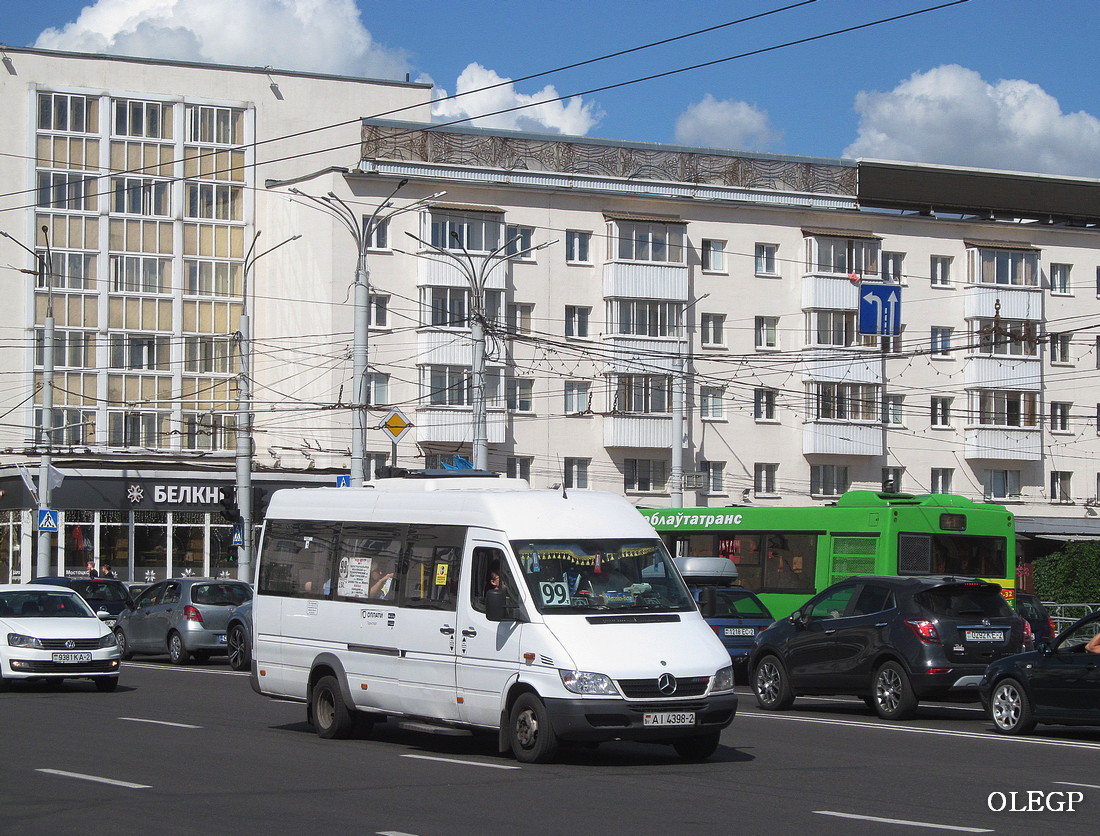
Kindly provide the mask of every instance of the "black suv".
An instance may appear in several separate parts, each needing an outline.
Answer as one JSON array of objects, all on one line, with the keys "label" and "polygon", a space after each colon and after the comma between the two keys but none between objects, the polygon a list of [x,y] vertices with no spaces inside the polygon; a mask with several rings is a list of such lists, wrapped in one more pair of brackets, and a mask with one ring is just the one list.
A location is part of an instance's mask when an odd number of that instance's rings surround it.
[{"label": "black suv", "polygon": [[998,585],[976,579],[942,577],[853,576],[827,588],[789,616],[758,634],[750,659],[751,679],[760,707],[772,710],[788,709],[796,696],[810,694],[848,694],[859,696],[884,719],[910,719],[920,699],[978,700],[977,686],[990,662],[1021,651],[1031,631],[1003,598]]}]

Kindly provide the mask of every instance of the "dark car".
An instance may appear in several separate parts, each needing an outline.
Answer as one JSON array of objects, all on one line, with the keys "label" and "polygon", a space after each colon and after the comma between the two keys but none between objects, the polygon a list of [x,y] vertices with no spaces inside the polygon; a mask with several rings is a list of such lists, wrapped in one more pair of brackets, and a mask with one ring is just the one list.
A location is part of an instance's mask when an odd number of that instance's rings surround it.
[{"label": "dark car", "polygon": [[736,681],[746,683],[748,676],[748,660],[757,634],[772,624],[774,619],[766,606],[754,593],[737,585],[738,574],[736,565],[726,557],[679,557],[674,560],[700,608],[701,613],[720,639],[730,655]]},{"label": "dark car", "polygon": [[118,617],[132,601],[127,585],[122,581],[100,578],[72,578],[57,576],[48,576],[34,579],[33,583],[67,587],[79,594],[89,605],[101,620],[109,626],[113,627]]},{"label": "dark car", "polygon": [[225,655],[228,651],[226,633],[230,610],[252,598],[251,586],[241,581],[191,577],[169,579],[155,583],[143,591],[120,616],[114,630],[124,660],[135,654],[168,654],[172,664],[186,664],[192,657],[201,663],[213,655]]},{"label": "dark car", "polygon": [[758,635],[751,657],[752,682],[760,707],[777,711],[790,707],[796,696],[810,694],[847,694],[859,696],[884,719],[910,719],[921,699],[978,700],[978,685],[989,663],[1020,652],[1030,632],[1025,623],[1007,604],[998,585],[976,579],[946,577],[853,576],[827,588],[789,616]]},{"label": "dark car", "polygon": [[252,609],[253,601],[250,599],[231,610],[229,616],[226,629],[226,640],[228,661],[231,668],[238,671],[249,670],[251,663]]},{"label": "dark car", "polygon": [[[1100,609],[1074,623],[1051,642],[1039,642],[1037,649],[995,661],[988,668],[979,686],[980,698],[997,731],[1006,734],[1026,734],[1038,723],[1061,724],[1100,724],[1100,640],[1096,639],[1100,629]],[[1092,642],[1092,653],[1086,648]]]},{"label": "dark car", "polygon": [[1038,597],[1032,594],[1016,592],[1015,603],[1017,612],[1026,620],[1031,628],[1035,645],[1044,641],[1048,642],[1053,641],[1058,632],[1049,613]]}]

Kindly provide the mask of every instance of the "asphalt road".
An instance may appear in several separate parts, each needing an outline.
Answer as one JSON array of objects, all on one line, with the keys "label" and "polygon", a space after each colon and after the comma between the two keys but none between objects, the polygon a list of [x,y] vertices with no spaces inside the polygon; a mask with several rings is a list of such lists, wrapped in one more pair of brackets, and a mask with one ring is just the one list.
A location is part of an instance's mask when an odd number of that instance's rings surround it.
[{"label": "asphalt road", "polygon": [[[398,729],[393,723],[376,726],[370,740],[323,741],[311,733],[302,705],[268,700],[253,693],[246,677],[218,663],[178,668],[155,660],[126,663],[118,692],[101,695],[90,683],[68,682],[61,690],[20,686],[0,696],[0,834],[308,834],[636,834],[917,834],[921,833],[1100,834],[1100,729],[1041,727],[1037,735],[1013,739],[994,734],[976,707],[928,705],[909,723],[883,723],[857,700],[800,699],[789,713],[762,712],[744,688],[740,711],[714,759],[686,765],[669,748],[625,743],[565,751],[559,764],[528,766],[495,752],[495,737],[443,737]],[[1062,802],[1062,811],[1027,809]]]}]

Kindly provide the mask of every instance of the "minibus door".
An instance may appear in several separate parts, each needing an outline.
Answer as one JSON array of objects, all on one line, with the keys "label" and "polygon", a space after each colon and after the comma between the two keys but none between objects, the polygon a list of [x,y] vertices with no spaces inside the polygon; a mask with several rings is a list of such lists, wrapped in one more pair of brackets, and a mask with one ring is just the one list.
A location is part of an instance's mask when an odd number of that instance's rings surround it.
[{"label": "minibus door", "polygon": [[517,596],[514,600],[518,608],[519,587],[515,575],[508,566],[505,549],[500,545],[484,541],[473,541],[473,550],[468,573],[463,579],[459,603],[459,628],[456,672],[460,711],[463,721],[479,725],[494,726],[499,725],[502,693],[518,671],[523,624],[516,620],[492,622],[487,619],[484,595],[493,585],[492,576],[499,578],[499,588]]}]

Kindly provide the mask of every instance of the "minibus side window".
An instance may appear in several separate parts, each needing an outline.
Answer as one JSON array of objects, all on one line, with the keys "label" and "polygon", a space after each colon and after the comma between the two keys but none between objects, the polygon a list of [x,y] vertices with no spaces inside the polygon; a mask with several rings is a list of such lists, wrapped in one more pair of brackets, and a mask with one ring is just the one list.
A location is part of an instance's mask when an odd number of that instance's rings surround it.
[{"label": "minibus side window", "polygon": [[344,523],[341,530],[340,555],[336,595],[340,599],[388,601],[396,601],[398,596],[398,580],[397,571],[404,539],[404,525],[372,525],[364,523]]},{"label": "minibus side window", "polygon": [[459,565],[467,529],[460,526],[410,525],[398,569],[399,604],[405,606],[454,611],[456,606]]},{"label": "minibus side window", "polygon": [[333,563],[339,527],[337,523],[282,521],[271,520],[267,524],[259,581],[259,593],[287,597],[322,598],[330,597],[334,567]]},{"label": "minibus side window", "polygon": [[491,587],[489,579],[492,572],[496,572],[499,579],[499,588],[509,593],[509,606],[516,606],[515,592],[518,588],[508,569],[504,553],[499,549],[484,547],[474,548],[471,578],[470,600],[472,608],[482,613],[486,611],[485,593]]}]

